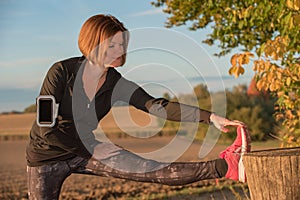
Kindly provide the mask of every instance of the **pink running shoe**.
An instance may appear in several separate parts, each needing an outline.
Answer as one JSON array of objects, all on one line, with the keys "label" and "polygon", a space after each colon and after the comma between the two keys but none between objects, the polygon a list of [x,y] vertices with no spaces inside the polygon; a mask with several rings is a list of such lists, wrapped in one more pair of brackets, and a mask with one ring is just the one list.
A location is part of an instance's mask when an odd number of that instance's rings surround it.
[{"label": "pink running shoe", "polygon": [[251,141],[250,137],[249,132],[245,126],[238,126],[237,129],[237,136],[233,144],[220,153],[220,158],[222,158],[226,160],[228,166],[228,170],[225,176],[227,178],[234,180],[238,180],[242,182],[246,182],[246,177],[244,167],[242,160],[242,156],[245,152],[249,152],[251,148]]}]

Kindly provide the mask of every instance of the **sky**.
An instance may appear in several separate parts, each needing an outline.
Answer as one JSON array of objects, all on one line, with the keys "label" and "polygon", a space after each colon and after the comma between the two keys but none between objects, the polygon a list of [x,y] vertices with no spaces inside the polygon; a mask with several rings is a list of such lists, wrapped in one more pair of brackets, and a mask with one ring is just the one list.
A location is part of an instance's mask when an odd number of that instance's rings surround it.
[{"label": "sky", "polygon": [[131,0],[92,0],[88,1],[72,0],[59,1],[55,0],[0,0],[0,112],[15,110],[22,111],[29,105],[34,103],[45,75],[52,64],[60,60],[81,55],[77,45],[78,34],[83,23],[90,17],[96,14],[110,14],[118,18],[127,28],[130,32],[130,39],[127,63],[122,68],[118,69],[125,77],[141,85],[153,96],[159,96],[166,92],[175,95],[183,94],[191,92],[193,87],[201,82],[207,84],[210,91],[218,91],[240,84],[248,84],[253,74],[251,68],[246,69],[246,73],[241,77],[237,79],[228,75],[228,71],[230,67],[230,55],[220,58],[212,55],[220,50],[202,43],[211,29],[189,31],[187,26],[177,27],[169,29],[164,27],[168,15],[162,12],[162,8],[156,8],[151,5],[151,1]]}]

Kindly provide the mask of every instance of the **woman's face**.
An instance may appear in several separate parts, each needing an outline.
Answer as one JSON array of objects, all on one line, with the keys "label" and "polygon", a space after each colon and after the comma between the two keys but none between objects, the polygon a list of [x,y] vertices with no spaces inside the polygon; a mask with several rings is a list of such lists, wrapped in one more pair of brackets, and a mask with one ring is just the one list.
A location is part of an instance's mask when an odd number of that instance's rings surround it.
[{"label": "woman's face", "polygon": [[122,63],[122,55],[125,53],[124,50],[123,35],[121,31],[120,31],[116,33],[109,42],[108,46],[104,60],[104,66],[109,67],[117,67],[121,65]]}]

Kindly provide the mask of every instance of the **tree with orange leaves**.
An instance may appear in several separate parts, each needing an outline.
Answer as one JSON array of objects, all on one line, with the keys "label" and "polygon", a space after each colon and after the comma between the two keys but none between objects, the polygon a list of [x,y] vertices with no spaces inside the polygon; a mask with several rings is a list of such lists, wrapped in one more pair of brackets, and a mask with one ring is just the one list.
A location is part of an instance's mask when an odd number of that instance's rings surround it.
[{"label": "tree with orange leaves", "polygon": [[204,41],[207,44],[212,45],[218,40],[221,51],[215,55],[220,56],[228,54],[233,49],[243,47],[241,53],[234,54],[231,59],[231,67],[228,72],[236,77],[244,73],[246,65],[252,64],[255,75],[256,85],[259,90],[269,91],[278,99],[275,104],[276,112],[275,116],[276,120],[282,124],[281,137],[283,142],[281,146],[300,146],[300,39],[300,0],[274,0],[270,1],[260,0],[245,0],[241,1],[229,0],[225,1],[209,0],[157,0],[151,3],[158,7],[164,7],[163,11],[169,15],[165,27],[181,26],[191,21],[190,31],[205,28],[210,24],[212,31]]}]

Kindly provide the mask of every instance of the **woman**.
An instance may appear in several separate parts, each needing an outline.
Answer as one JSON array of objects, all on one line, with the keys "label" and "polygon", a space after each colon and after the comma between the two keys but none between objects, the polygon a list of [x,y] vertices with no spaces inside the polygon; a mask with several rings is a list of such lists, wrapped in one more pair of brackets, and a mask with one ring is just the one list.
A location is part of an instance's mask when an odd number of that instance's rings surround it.
[{"label": "woman", "polygon": [[243,123],[228,120],[213,113],[195,107],[168,101],[162,98],[157,99],[152,97],[136,84],[124,78],[113,68],[124,65],[126,58],[127,45],[129,40],[127,29],[115,17],[107,15],[95,15],[88,19],[82,26],[78,40],[78,44],[83,56],[72,58],[55,63],[48,72],[41,88],[40,95],[52,95],[59,105],[58,114],[55,125],[51,127],[39,127],[35,121],[30,132],[30,141],[27,147],[28,194],[30,199],[58,199],[63,181],[72,173],[80,173],[107,176],[145,182],[151,182],[172,185],[182,185],[205,179],[219,178],[225,176],[237,180],[238,174],[238,162],[240,158],[234,151],[241,152],[242,138],[240,131],[234,144],[221,154],[224,159],[219,159],[206,162],[178,163],[164,163],[142,158],[113,144],[97,141],[92,132],[97,127],[98,123],[109,111],[115,101],[124,101],[139,109],[157,116],[176,121],[200,122],[208,124],[213,124],[222,131],[227,131],[226,126],[230,125],[243,127]]}]

